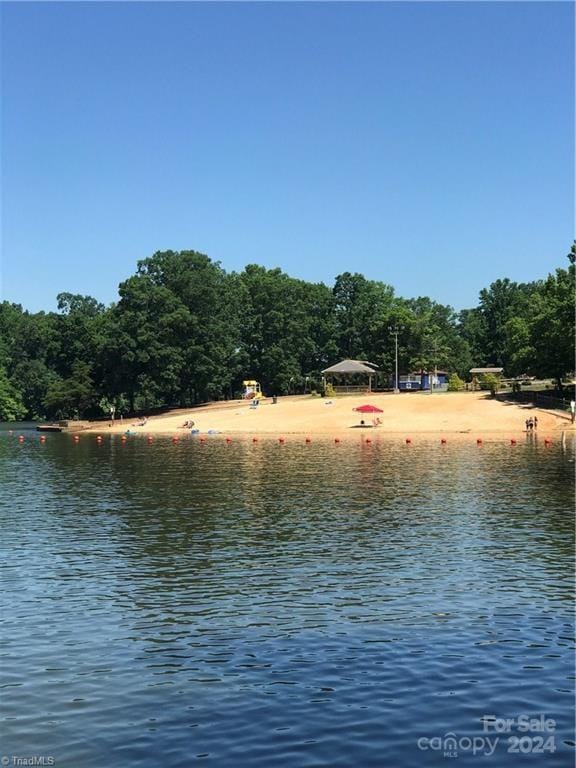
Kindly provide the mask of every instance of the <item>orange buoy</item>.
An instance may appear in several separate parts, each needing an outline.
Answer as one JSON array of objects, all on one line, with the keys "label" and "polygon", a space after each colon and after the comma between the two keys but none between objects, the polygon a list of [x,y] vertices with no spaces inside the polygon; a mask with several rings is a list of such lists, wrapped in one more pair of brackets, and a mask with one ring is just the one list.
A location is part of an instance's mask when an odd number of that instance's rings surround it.
[{"label": "orange buoy", "polygon": [[96,437],[96,441],[100,443],[103,440],[102,436],[99,435]]},{"label": "orange buoy", "polygon": [[172,438],[172,442],[174,443],[178,442],[179,438],[178,436],[173,436]]},{"label": "orange buoy", "polygon": [[447,441],[445,438],[441,438],[441,445],[446,445]]},{"label": "orange buoy", "polygon": [[73,439],[75,443],[78,443],[80,441],[80,437],[78,435],[74,435]]},{"label": "orange buoy", "polygon": [[369,438],[366,438],[365,441],[367,444],[371,444],[372,442],[373,441]]},{"label": "orange buoy", "polygon": [[25,436],[21,435],[20,434],[18,438],[20,442],[23,442],[24,441],[24,437]]},{"label": "orange buoy", "polygon": [[339,438],[335,438],[334,442],[336,443],[334,444],[338,444],[340,443],[340,439]]},{"label": "orange buoy", "polygon": [[310,437],[306,437],[305,441],[308,445],[309,444],[312,442]]},{"label": "orange buoy", "polygon": [[122,443],[126,443],[127,441],[127,437],[124,435],[122,435],[121,440]]},{"label": "orange buoy", "polygon": [[476,442],[478,446],[482,445],[483,442],[481,438],[478,438],[476,441]]},{"label": "orange buoy", "polygon": [[412,443],[411,438],[406,438],[406,444],[410,444]]},{"label": "orange buoy", "polygon": [[280,437],[279,436],[278,441],[280,444],[284,444],[285,442],[285,441],[284,437]]},{"label": "orange buoy", "polygon": [[258,438],[257,437],[253,437],[252,440],[253,443],[257,443],[258,442]]},{"label": "orange buoy", "polygon": [[42,443],[46,442],[46,436],[42,435],[41,437],[40,435],[40,442]]},{"label": "orange buoy", "polygon": [[545,438],[544,443],[545,445],[549,445],[553,442],[552,441],[549,437]]},{"label": "orange buoy", "polygon": [[147,436],[147,441],[148,443],[152,443],[153,441],[153,437],[150,435]]},{"label": "orange buoy", "polygon": [[204,437],[200,437],[200,443],[204,443],[206,442],[206,438]]},{"label": "orange buoy", "polygon": [[510,440],[511,445],[516,445],[517,443],[517,442],[515,438],[511,438],[511,442]]},{"label": "orange buoy", "polygon": [[232,441],[233,440],[229,437],[226,438],[226,443],[231,443]]}]

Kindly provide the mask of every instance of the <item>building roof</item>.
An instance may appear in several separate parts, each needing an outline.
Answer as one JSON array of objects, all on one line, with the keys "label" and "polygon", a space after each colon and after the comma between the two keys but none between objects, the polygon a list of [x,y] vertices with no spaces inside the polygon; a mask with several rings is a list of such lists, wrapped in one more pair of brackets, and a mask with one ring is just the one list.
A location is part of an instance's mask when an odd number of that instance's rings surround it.
[{"label": "building roof", "polygon": [[484,368],[476,368],[470,369],[470,374],[478,374],[491,373],[498,374],[502,373],[504,369],[501,367],[488,367]]},{"label": "building roof", "polygon": [[374,364],[367,361],[352,360],[346,359],[322,371],[322,373],[340,373],[344,374],[365,373],[372,374],[377,370],[377,366]]},{"label": "building roof", "polygon": [[438,369],[434,371],[434,370],[430,371],[426,369],[422,370],[415,370],[411,372],[411,375],[417,375],[419,376],[424,375],[428,375],[431,373],[437,375],[448,375],[448,371]]}]

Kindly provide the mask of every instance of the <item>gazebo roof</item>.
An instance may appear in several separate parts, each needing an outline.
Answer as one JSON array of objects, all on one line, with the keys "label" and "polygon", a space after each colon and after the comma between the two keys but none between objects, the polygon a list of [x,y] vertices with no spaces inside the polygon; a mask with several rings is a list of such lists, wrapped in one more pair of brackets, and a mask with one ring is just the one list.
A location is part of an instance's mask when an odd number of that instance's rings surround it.
[{"label": "gazebo roof", "polygon": [[494,374],[503,373],[503,368],[499,367],[486,367],[484,368],[480,367],[476,368],[470,369],[470,373],[473,374],[496,373]]},{"label": "gazebo roof", "polygon": [[330,373],[352,374],[357,373],[365,373],[372,374],[377,370],[377,366],[367,361],[362,361],[346,359],[322,371],[323,374]]}]

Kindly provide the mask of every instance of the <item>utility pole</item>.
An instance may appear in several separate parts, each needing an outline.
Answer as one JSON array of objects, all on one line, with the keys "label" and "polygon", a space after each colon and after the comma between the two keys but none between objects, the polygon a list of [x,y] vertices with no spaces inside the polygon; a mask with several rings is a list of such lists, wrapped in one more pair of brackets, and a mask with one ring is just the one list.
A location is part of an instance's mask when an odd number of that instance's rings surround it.
[{"label": "utility pole", "polygon": [[394,393],[396,394],[400,392],[399,388],[398,367],[398,337],[400,330],[397,326],[392,329],[390,329],[390,333],[395,337],[395,370]]},{"label": "utility pole", "polygon": [[436,370],[437,372],[436,359],[437,351],[436,342],[435,342],[432,350],[434,366],[434,375],[429,371],[430,385],[430,394],[433,394],[434,382],[437,375]]},{"label": "utility pole", "polygon": [[437,357],[439,349],[437,340],[434,340],[431,346],[428,351],[432,352],[434,367],[433,365],[434,370],[433,374],[429,371],[430,390],[430,394],[433,394],[434,383],[433,382],[437,380]]}]

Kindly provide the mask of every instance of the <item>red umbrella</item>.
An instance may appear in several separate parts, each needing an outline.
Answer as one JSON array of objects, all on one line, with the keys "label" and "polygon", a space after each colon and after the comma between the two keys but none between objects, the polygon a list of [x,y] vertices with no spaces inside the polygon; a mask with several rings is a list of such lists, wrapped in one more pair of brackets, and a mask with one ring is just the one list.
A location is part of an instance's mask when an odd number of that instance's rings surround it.
[{"label": "red umbrella", "polygon": [[365,414],[370,413],[383,413],[383,410],[373,405],[367,404],[352,409],[357,412]]}]

